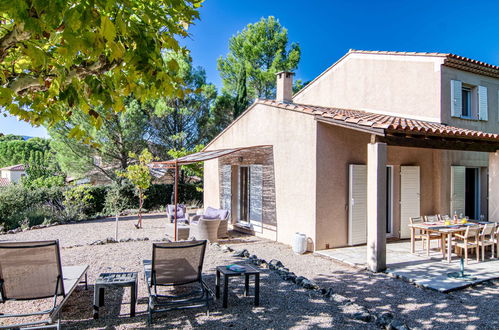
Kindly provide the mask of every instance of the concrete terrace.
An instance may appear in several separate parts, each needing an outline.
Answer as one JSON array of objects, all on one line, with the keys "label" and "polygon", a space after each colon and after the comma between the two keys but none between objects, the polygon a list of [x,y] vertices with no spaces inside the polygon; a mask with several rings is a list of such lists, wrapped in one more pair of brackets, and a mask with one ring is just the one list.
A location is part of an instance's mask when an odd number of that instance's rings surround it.
[{"label": "concrete terrace", "polygon": [[[445,260],[443,260],[441,252],[436,249],[436,242],[433,242],[429,257],[426,255],[426,251],[422,250],[420,241],[416,243],[416,254],[410,254],[410,241],[396,241],[398,242],[387,243],[387,269],[385,272],[393,276],[401,278],[409,282],[428,288],[442,292],[448,292],[464,288],[479,283],[490,280],[499,278],[499,259],[490,259],[490,253],[486,255],[485,261],[477,262],[472,254],[468,265],[465,265],[465,274],[475,278],[474,280],[469,280],[450,278],[447,274],[460,271],[460,257],[454,256],[450,264]],[[331,258],[338,261],[363,269],[367,268],[367,254],[366,245],[324,250],[316,251],[316,254]]]}]

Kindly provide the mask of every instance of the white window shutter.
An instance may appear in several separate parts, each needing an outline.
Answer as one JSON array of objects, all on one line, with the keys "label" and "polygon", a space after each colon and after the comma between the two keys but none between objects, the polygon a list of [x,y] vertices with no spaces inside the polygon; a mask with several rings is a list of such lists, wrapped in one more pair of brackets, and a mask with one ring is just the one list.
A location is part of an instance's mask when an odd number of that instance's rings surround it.
[{"label": "white window shutter", "polygon": [[482,86],[478,86],[478,110],[479,120],[482,120],[487,121],[488,119],[488,106],[487,91],[487,87]]},{"label": "white window shutter", "polygon": [[367,165],[355,165],[351,164],[349,167],[349,201],[348,224],[348,244],[351,245],[365,244],[367,241]]},{"label": "white window shutter", "polygon": [[457,215],[464,214],[465,210],[465,166],[451,166],[451,207],[450,205],[451,217],[456,213]]},{"label": "white window shutter", "polygon": [[454,117],[461,117],[462,113],[462,82],[458,80],[451,80],[451,115]]},{"label": "white window shutter", "polygon": [[400,238],[410,238],[409,218],[421,216],[420,205],[420,166],[401,166],[400,199]]}]

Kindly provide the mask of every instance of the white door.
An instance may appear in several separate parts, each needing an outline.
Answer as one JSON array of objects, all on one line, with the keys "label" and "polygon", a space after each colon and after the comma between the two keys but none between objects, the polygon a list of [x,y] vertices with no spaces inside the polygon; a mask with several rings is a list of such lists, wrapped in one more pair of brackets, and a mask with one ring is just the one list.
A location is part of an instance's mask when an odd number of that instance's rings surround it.
[{"label": "white door", "polygon": [[420,216],[420,166],[401,166],[401,171],[400,208],[401,219],[400,220],[400,238],[410,238],[409,219],[411,217],[416,217]]},{"label": "white door", "polygon": [[367,165],[353,165],[352,163],[349,167],[349,202],[348,225],[348,244],[351,245],[365,244],[367,241]]},{"label": "white door", "polygon": [[451,204],[450,206],[451,216],[455,214],[459,215],[462,214],[464,215],[465,209],[465,176],[466,170],[465,166],[451,166]]}]

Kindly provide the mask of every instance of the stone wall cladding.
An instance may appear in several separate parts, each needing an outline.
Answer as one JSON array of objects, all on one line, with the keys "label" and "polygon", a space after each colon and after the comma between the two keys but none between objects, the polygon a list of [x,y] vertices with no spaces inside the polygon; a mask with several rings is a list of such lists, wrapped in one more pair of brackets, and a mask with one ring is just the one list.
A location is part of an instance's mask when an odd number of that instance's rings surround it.
[{"label": "stone wall cladding", "polygon": [[[240,166],[259,165],[263,165],[262,200],[262,223],[263,227],[277,225],[276,216],[276,206],[275,183],[274,166],[273,151],[272,147],[262,147],[253,149],[243,150],[227,156],[219,158],[219,181],[222,185],[222,169],[224,165],[233,165]],[[232,186],[232,194],[237,194],[237,187]],[[220,200],[224,197],[221,195]],[[222,194],[222,190],[220,190],[220,194]]]}]

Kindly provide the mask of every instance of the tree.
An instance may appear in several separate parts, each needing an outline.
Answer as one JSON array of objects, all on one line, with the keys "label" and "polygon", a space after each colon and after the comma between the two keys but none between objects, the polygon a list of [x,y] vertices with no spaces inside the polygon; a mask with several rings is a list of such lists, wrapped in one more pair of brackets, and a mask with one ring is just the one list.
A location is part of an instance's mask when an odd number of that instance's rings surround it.
[{"label": "tree", "polygon": [[[185,54],[169,52],[165,56],[166,63],[172,58],[179,64],[178,69],[168,72],[184,82],[184,86],[179,85],[174,87],[182,90],[183,97],[171,96],[158,99],[154,107],[154,112],[150,118],[150,122],[152,126],[152,141],[163,147],[166,151],[172,149],[178,150],[185,149],[190,150],[199,144],[206,143],[209,139],[207,128],[210,116],[210,108],[216,97],[216,89],[213,84],[207,83],[205,70],[200,67],[193,67],[191,58]],[[160,154],[160,158],[166,158],[167,154]]]},{"label": "tree", "polygon": [[[220,57],[218,61],[218,69],[221,75],[226,92],[240,102],[243,93],[247,93],[247,103],[256,97],[269,99],[275,97],[275,74],[280,71],[291,71],[297,68],[301,54],[299,45],[295,43],[288,44],[288,36],[287,29],[281,26],[278,20],[272,16],[262,19],[258,22],[247,26],[243,31],[232,37],[229,41],[229,52],[226,58]],[[246,90],[241,88],[241,81],[245,81]]]},{"label": "tree", "polygon": [[105,200],[105,207],[107,211],[112,212],[111,214],[115,214],[115,240],[118,241],[118,237],[119,217],[121,212],[125,210],[129,202],[126,192],[125,186],[121,182],[117,182],[112,184],[110,188],[107,192]]},{"label": "tree", "polygon": [[[93,126],[91,118],[86,114],[79,112],[74,113],[68,121],[58,123],[48,130],[52,139],[51,146],[56,152],[56,158],[63,171],[71,176],[80,177],[93,170],[99,171],[110,179],[115,180],[115,169],[125,170],[130,162],[129,153],[137,153],[146,148],[149,128],[148,112],[151,111],[150,106],[130,97],[124,101],[126,111],[117,113],[110,109],[101,108],[96,109],[102,119],[102,126],[98,130]],[[72,139],[68,135],[74,127],[80,127],[86,131],[88,141]],[[93,143],[85,143],[91,141]]]},{"label": "tree", "polygon": [[[46,178],[54,177],[60,175],[60,170],[58,165],[54,159],[54,153],[50,146],[49,140],[41,138],[32,138],[25,140],[22,136],[8,135],[0,137],[0,167],[2,167],[19,164],[24,164],[27,175],[22,181],[24,185],[30,186],[32,181],[37,181],[37,186],[43,183]],[[56,182],[60,182],[60,178],[52,180],[51,185]]]},{"label": "tree", "polygon": [[145,148],[139,156],[133,153],[130,154],[130,157],[135,159],[139,162],[137,164],[129,165],[125,172],[116,172],[119,176],[127,178],[135,187],[136,193],[139,198],[139,208],[138,215],[139,219],[136,225],[137,229],[142,227],[142,212],[143,202],[146,197],[144,192],[150,187],[152,178],[148,165],[152,162],[153,158],[152,154]]},{"label": "tree", "polygon": [[[122,97],[133,94],[140,100],[160,95],[181,96],[182,91],[174,87],[181,83],[176,77],[169,75],[165,68],[175,69],[178,65],[173,58],[165,64],[162,55],[163,50],[182,51],[177,40],[188,35],[187,29],[199,16],[198,10],[203,0],[102,0],[98,1],[56,0],[17,0],[13,1],[0,1],[0,107],[11,114],[34,125],[52,125],[56,122],[68,119],[74,112],[79,111],[90,115],[95,126],[100,127],[102,118],[95,108],[99,106],[116,111],[123,110]],[[70,135],[81,139],[86,133],[80,127],[74,127]]]}]

